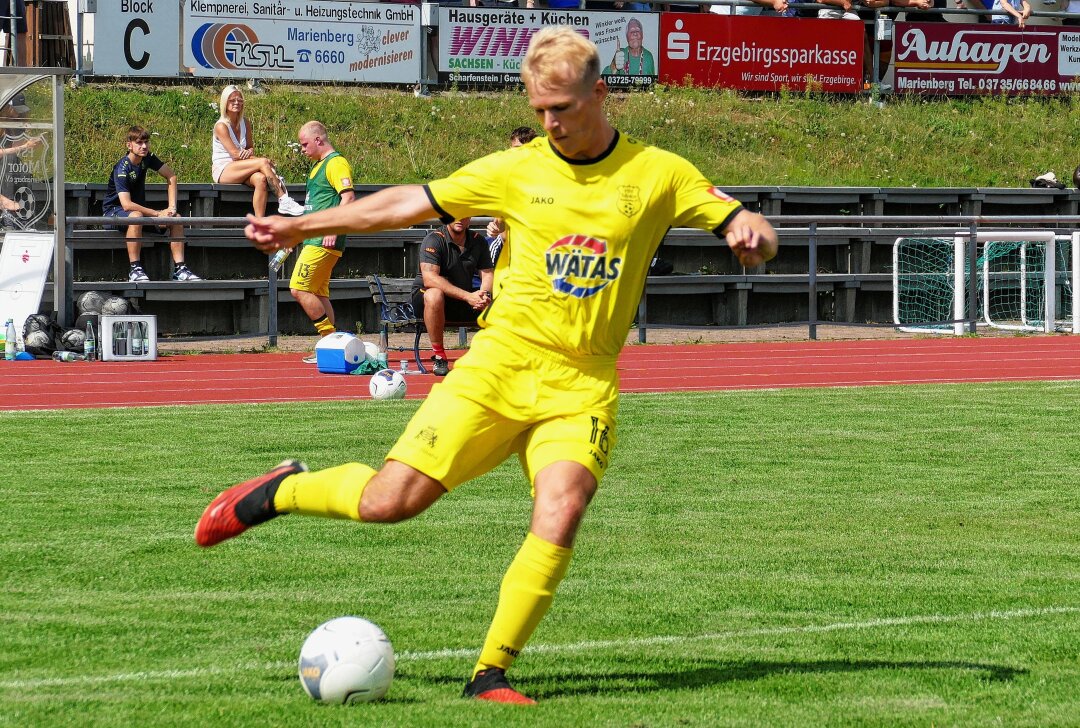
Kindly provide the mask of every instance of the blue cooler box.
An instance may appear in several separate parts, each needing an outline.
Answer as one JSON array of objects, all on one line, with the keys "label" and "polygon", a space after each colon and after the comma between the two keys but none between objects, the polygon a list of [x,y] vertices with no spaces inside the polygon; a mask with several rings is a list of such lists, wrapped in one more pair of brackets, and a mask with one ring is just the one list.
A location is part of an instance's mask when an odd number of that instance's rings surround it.
[{"label": "blue cooler box", "polygon": [[337,332],[321,339],[317,344],[315,350],[318,370],[320,373],[349,374],[355,370],[365,361],[366,353],[363,341],[352,334],[344,332]]}]

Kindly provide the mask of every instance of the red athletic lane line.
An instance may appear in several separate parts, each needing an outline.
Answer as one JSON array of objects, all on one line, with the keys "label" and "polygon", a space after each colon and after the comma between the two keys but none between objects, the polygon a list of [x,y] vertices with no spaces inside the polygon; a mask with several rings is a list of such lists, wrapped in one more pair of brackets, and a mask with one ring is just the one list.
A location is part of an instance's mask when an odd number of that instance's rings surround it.
[{"label": "red athletic lane line", "polygon": [[[1040,336],[1036,337],[715,344],[667,346],[653,345],[627,347],[618,362],[623,392],[700,391],[898,384],[1046,380],[1080,380],[1080,336]],[[0,362],[0,386],[6,394],[0,410],[43,409],[348,400],[368,399],[369,376],[320,374],[315,366],[301,363],[297,354],[174,355],[151,362]],[[431,375],[408,375],[408,398],[423,398],[438,381]]]}]

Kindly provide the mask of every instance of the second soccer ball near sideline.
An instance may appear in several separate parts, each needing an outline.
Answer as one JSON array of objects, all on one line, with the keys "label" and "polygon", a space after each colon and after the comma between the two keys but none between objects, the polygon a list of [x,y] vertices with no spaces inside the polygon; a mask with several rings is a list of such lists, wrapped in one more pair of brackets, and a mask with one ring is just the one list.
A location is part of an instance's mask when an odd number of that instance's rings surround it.
[{"label": "second soccer ball near sideline", "polygon": [[372,398],[377,400],[400,399],[405,397],[407,389],[405,378],[398,372],[390,369],[384,369],[375,373],[370,380],[369,389]]}]

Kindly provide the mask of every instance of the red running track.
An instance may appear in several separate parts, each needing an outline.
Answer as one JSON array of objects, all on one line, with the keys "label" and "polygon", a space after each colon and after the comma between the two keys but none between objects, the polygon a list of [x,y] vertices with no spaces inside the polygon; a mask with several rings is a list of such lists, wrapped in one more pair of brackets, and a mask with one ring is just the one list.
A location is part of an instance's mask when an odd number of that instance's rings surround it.
[{"label": "red running track", "polygon": [[[623,392],[700,391],[973,382],[1080,380],[1080,336],[1041,336],[1037,337],[713,344],[672,346],[629,346],[622,353],[619,366]],[[0,361],[0,386],[5,393],[0,410],[14,410],[339,400],[368,398],[368,376],[319,374],[315,366],[302,364],[300,354],[181,355],[164,357],[154,362],[110,362]],[[408,377],[410,399],[425,396],[436,381],[432,375],[415,375]]]}]

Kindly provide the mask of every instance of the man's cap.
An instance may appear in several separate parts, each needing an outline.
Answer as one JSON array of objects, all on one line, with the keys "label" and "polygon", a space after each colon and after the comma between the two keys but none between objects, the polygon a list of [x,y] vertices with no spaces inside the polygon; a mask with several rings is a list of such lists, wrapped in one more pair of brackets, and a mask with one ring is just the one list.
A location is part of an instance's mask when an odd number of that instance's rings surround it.
[{"label": "man's cap", "polygon": [[23,93],[18,93],[11,98],[7,105],[16,113],[25,114],[30,112],[30,108],[25,104],[25,97]]}]

